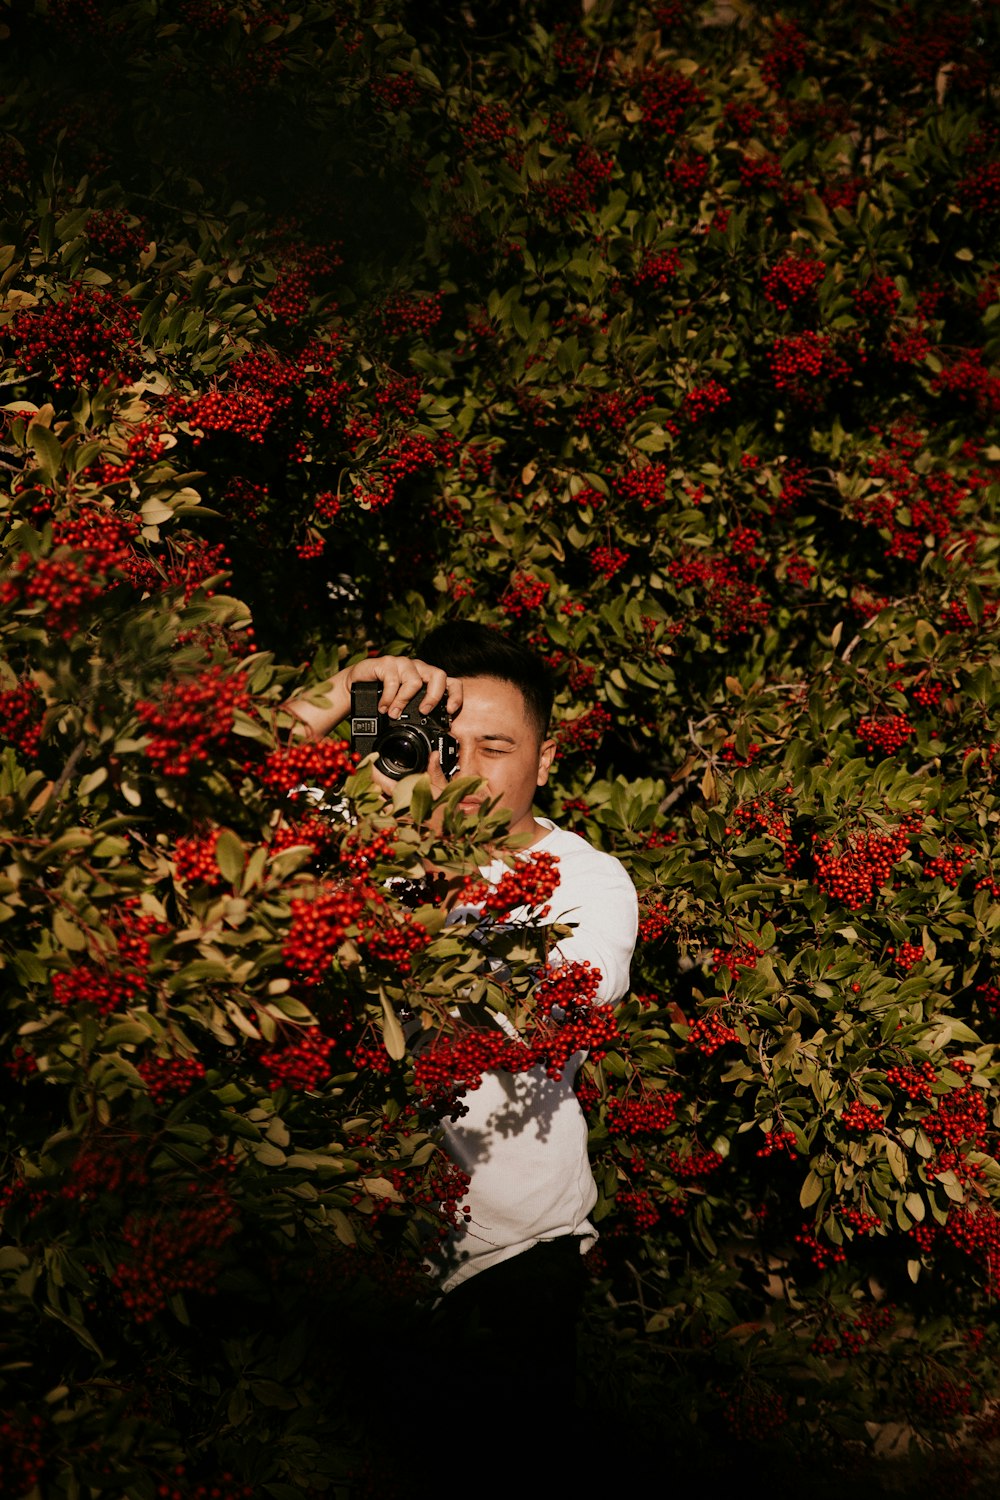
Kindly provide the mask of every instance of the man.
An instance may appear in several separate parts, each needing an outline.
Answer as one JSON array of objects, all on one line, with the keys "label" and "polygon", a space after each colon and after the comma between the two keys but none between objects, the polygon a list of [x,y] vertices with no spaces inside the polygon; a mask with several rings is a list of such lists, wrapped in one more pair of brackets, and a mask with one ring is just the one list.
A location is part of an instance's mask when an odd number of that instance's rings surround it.
[{"label": "man", "polygon": [[[437,1373],[461,1405],[461,1425],[485,1443],[493,1436],[497,1411],[536,1407],[540,1429],[571,1422],[574,1398],[576,1322],[583,1291],[583,1254],[598,1238],[589,1216],[598,1195],[587,1152],[587,1125],[573,1086],[583,1055],[577,1053],[556,1080],[539,1067],[523,1073],[490,1073],[464,1097],[465,1115],[442,1123],[445,1149],[470,1176],[467,1223],[453,1231],[437,1269],[443,1293]],[[290,706],[315,734],[325,733],[350,713],[352,683],[380,681],[379,711],[395,718],[418,693],[422,713],[444,702],[458,748],[458,775],[481,778],[483,785],[460,804],[467,813],[497,802],[508,812],[510,833],[521,836],[530,854],[549,853],[558,861],[559,883],[549,902],[548,921],[572,925],[572,935],[559,940],[549,962],[586,962],[601,973],[595,1000],[610,1004],[626,994],[638,920],[637,892],[619,861],[534,813],[535,793],[548,779],[557,744],[548,736],[553,690],[545,664],[497,629],[470,622],[453,622],[435,628],[422,644],[419,658],[376,657],[341,670],[322,690],[326,703],[297,701]],[[476,1359],[478,1378],[472,1383],[460,1373],[463,1354]],[[482,872],[488,881],[497,881],[505,867],[500,861]],[[439,768],[431,766],[431,778],[444,786]],[[508,1482],[494,1466],[497,1490]]]}]

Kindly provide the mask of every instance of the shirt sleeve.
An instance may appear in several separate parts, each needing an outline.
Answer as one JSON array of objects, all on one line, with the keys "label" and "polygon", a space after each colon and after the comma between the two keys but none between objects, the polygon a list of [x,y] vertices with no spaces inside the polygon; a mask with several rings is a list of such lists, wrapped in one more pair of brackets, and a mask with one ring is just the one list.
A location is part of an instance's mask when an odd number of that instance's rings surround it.
[{"label": "shirt sleeve", "polygon": [[600,1003],[610,1004],[623,997],[629,989],[631,962],[638,932],[638,899],[634,885],[621,863],[612,856],[587,848],[587,858],[579,859],[560,853],[561,875],[560,884],[552,899],[549,920],[573,925],[573,934],[559,940],[554,951],[565,962],[589,963],[602,974],[596,997]]}]

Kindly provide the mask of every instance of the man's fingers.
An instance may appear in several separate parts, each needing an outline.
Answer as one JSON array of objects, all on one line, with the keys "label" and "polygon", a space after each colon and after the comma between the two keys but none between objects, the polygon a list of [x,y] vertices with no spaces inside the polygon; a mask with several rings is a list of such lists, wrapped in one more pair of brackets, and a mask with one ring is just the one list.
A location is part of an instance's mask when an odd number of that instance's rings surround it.
[{"label": "man's fingers", "polygon": [[387,656],[367,659],[351,669],[351,681],[379,681],[382,686],[378,707],[379,711],[397,719],[406,706],[416,698],[420,712],[429,713],[442,701],[451,715],[458,714],[462,701],[461,679],[447,677],[444,671],[414,658]]},{"label": "man's fingers", "polygon": [[446,706],[450,715],[454,717],[459,713],[463,700],[462,682],[460,678],[446,677],[447,693]]}]

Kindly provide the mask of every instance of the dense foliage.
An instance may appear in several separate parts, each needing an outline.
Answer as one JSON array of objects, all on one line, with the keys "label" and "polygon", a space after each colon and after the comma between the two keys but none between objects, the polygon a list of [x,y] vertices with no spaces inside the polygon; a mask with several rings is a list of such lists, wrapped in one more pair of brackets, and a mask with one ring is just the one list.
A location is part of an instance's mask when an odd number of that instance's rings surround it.
[{"label": "dense foliage", "polygon": [[[590,1046],[581,1085],[600,1190],[580,1393],[612,1475],[644,1460],[700,1482],[765,1455],[769,1473],[914,1492],[996,1484],[1000,1266],[1000,737],[1000,302],[997,0],[799,4],[459,4],[312,0],[293,12],[252,0],[19,0],[0,9],[0,366],[5,394],[0,602],[0,910],[4,1340],[0,1488],[10,1497],[305,1497],[401,1491],[398,1408],[421,1393],[403,1357],[425,1290],[423,1255],[461,1201],[462,1184],[436,1145],[435,1123],[488,1064],[514,1068]],[[503,819],[475,825],[411,780],[388,810],[342,739],[296,744],[284,702],[367,650],[410,650],[432,623],[455,615],[500,623],[541,651],[557,673],[559,759],[542,807],[622,858],[640,890],[642,918],[632,994],[611,1015],[589,1008],[585,974],[524,986],[541,938],[519,933],[508,982],[487,977],[467,926],[445,926],[441,890],[471,882]],[[527,1045],[498,1050],[465,1015],[483,997],[513,1018]],[[545,905],[546,869],[513,870],[495,905]],[[432,1463],[450,1443],[443,1395],[415,1418]],[[343,821],[301,788],[336,788],[352,814]],[[425,1045],[403,1044],[408,1013]]]}]

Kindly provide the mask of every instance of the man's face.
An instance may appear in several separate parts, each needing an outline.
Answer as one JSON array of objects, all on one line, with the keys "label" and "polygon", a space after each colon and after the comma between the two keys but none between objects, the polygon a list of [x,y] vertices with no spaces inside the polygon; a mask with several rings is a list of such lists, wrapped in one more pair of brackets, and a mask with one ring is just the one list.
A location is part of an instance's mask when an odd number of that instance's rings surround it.
[{"label": "man's face", "polygon": [[532,833],[537,829],[532,813],[535,791],[547,781],[556,746],[554,740],[539,741],[539,732],[527,712],[524,697],[516,685],[491,677],[471,677],[462,679],[463,697],[461,710],[452,720],[450,732],[459,745],[458,775],[483,778],[488,785],[460,804],[465,812],[474,812],[481,803],[496,801],[511,814],[511,833]]}]

